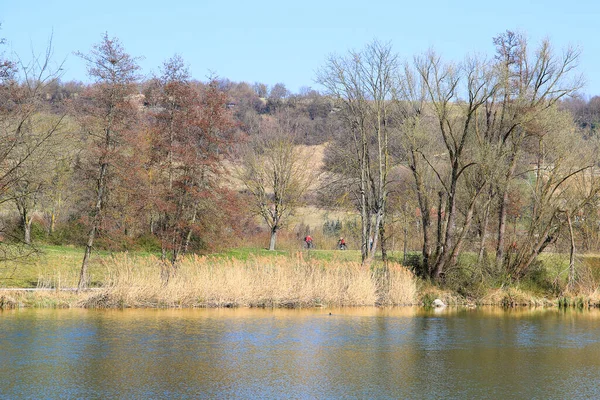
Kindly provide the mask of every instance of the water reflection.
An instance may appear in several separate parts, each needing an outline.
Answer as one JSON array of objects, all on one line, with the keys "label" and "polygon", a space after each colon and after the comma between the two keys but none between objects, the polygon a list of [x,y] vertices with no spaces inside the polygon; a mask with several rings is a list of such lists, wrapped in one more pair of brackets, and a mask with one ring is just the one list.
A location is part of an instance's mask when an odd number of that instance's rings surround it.
[{"label": "water reflection", "polygon": [[598,398],[600,394],[596,384],[600,362],[600,338],[596,333],[600,323],[600,312],[565,312],[549,309],[522,309],[508,312],[500,309],[445,309],[442,313],[413,308],[378,309],[374,308],[286,310],[224,309],[216,310],[24,310],[0,312],[0,398],[400,398]]}]

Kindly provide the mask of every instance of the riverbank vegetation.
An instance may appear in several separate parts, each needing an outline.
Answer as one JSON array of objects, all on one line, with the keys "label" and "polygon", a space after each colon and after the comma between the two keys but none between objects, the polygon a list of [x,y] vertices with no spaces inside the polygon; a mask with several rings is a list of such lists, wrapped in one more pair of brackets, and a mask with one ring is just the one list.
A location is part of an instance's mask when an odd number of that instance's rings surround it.
[{"label": "riverbank vegetation", "polygon": [[55,291],[20,292],[0,291],[4,304],[42,305],[94,307],[106,308],[135,307],[285,307],[412,305],[417,302],[417,281],[411,272],[399,264],[389,264],[384,275],[381,265],[370,269],[358,262],[329,261],[313,257],[306,259],[302,252],[294,256],[250,256],[245,260],[196,256],[183,259],[174,272],[156,256],[132,257],[128,255],[116,255],[103,263],[104,271],[97,270],[99,282],[97,289],[77,294],[73,290],[61,291],[61,284],[72,285],[77,282],[77,271],[71,271],[71,275],[54,271],[42,279],[38,288],[49,288]]},{"label": "riverbank vegetation", "polygon": [[358,262],[360,255],[359,251],[281,251],[277,254],[264,250],[247,248],[209,256],[188,256],[173,270],[157,256],[151,254],[105,253],[100,255],[90,267],[92,288],[80,292],[76,290],[80,269],[79,262],[84,250],[51,247],[45,250],[50,254],[44,261],[19,270],[18,278],[33,290],[28,291],[15,288],[0,289],[0,307],[87,307],[92,308],[163,307],[311,307],[431,305],[434,299],[439,298],[446,304],[463,306],[492,305],[507,307],[523,306],[596,307],[600,305],[598,266],[600,258],[591,255],[583,259],[578,287],[568,289],[568,256],[545,254],[535,274],[515,284],[508,279],[485,277],[486,271],[466,264],[451,271],[444,287],[422,280],[402,264],[390,260],[386,267],[379,261],[367,266]]},{"label": "riverbank vegetation", "polygon": [[[51,48],[29,65],[0,54],[0,287],[77,288],[79,294],[56,292],[60,302],[85,306],[310,306],[427,304],[437,296],[451,303],[490,304],[597,304],[600,270],[595,253],[600,252],[599,146],[600,102],[596,96],[588,100],[578,94],[583,81],[577,72],[579,48],[553,49],[549,41],[531,45],[523,34],[507,31],[490,40],[491,54],[448,62],[432,51],[411,57],[401,57],[390,44],[375,41],[360,50],[327,58],[315,77],[322,91],[306,87],[294,95],[283,84],[239,83],[212,76],[205,83],[192,78],[181,55],[167,59],[156,74],[142,77],[136,57],[128,54],[120,41],[105,34],[91,50],[76,53],[87,63],[90,83],[60,81],[60,68],[51,71]],[[317,249],[302,248],[308,235]],[[349,250],[335,250],[342,239]],[[51,296],[37,293],[18,296]]]}]

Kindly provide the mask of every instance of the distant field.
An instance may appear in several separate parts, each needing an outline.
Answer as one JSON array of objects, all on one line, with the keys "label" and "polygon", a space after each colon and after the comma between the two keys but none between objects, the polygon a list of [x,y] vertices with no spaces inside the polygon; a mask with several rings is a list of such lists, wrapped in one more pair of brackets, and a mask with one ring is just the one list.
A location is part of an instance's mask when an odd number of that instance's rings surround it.
[{"label": "distant field", "polygon": [[326,220],[333,221],[339,220],[342,222],[357,220],[359,218],[358,214],[352,212],[328,210],[319,208],[312,206],[306,206],[297,208],[291,220],[294,224],[303,223],[311,227],[311,229],[315,229],[320,230]]}]

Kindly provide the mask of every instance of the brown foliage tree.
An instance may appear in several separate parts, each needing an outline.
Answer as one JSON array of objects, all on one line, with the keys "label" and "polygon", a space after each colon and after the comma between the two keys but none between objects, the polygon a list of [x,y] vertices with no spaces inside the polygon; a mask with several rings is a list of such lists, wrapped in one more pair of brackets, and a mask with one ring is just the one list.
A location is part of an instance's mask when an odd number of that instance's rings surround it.
[{"label": "brown foliage tree", "polygon": [[226,105],[226,96],[218,87],[217,80],[212,80],[199,91],[190,81],[187,69],[179,56],[175,56],[164,64],[162,74],[157,80],[153,93],[150,126],[151,134],[150,179],[150,190],[153,204],[152,231],[161,239],[164,260],[169,255],[171,266],[175,266],[180,257],[187,251],[194,233],[201,237],[202,231],[203,213],[209,213],[211,208],[217,208],[225,193],[218,190],[218,181],[222,172],[221,161],[227,153],[231,134],[234,124]]},{"label": "brown foliage tree", "polygon": [[90,214],[91,223],[81,270],[78,289],[87,288],[87,267],[96,235],[101,223],[104,206],[111,187],[112,173],[111,169],[123,148],[123,139],[132,130],[138,109],[135,103],[137,72],[139,68],[137,60],[126,53],[118,39],[109,37],[105,33],[101,41],[93,47],[89,54],[76,53],[87,62],[88,75],[96,81],[77,105],[79,121],[88,136],[88,161],[97,167],[95,174],[88,177],[95,182],[96,190],[94,204]]}]

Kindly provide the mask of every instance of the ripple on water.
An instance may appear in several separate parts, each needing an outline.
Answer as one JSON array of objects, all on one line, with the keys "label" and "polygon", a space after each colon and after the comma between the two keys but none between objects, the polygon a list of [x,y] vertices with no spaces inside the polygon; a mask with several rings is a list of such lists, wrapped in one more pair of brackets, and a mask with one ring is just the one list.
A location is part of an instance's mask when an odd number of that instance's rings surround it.
[{"label": "ripple on water", "polygon": [[496,310],[470,310],[450,309],[438,314],[415,309],[363,309],[331,310],[137,310],[113,311],[76,310],[22,310],[0,312],[0,398],[341,398],[599,398],[600,394],[595,384],[600,371],[599,312],[579,313],[552,311],[500,312]]}]

